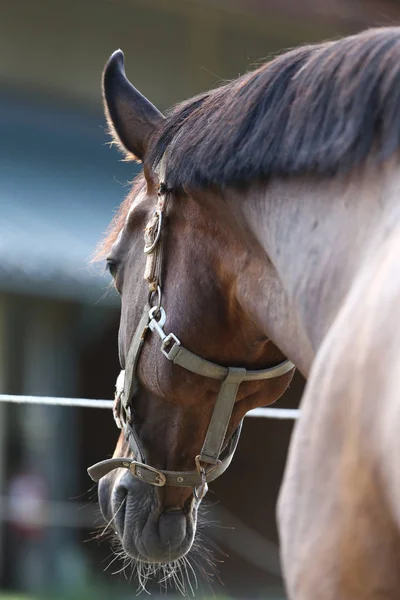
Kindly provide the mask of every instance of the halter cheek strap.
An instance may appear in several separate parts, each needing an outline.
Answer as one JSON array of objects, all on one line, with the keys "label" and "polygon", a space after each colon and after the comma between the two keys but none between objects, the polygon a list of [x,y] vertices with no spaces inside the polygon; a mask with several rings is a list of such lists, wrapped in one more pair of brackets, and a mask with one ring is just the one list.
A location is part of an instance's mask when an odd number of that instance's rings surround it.
[{"label": "halter cheek strap", "polygon": [[[114,417],[118,427],[123,430],[134,458],[112,458],[98,463],[87,469],[92,480],[97,481],[115,469],[122,468],[128,469],[134,477],[148,484],[161,487],[167,485],[182,487],[193,487],[196,499],[201,499],[207,491],[207,483],[217,478],[228,468],[236,449],[241,430],[241,422],[227,445],[225,441],[227,431],[241,382],[271,379],[282,376],[294,369],[293,363],[287,360],[276,366],[261,370],[249,371],[243,368],[225,367],[209,361],[186,349],[174,333],[167,333],[163,330],[166,323],[166,313],[161,305],[162,223],[169,191],[161,185],[158,207],[145,230],[145,252],[147,256],[145,278],[149,285],[150,297],[157,296],[157,304],[153,307],[146,303],[128,353],[125,368],[117,378]],[[137,366],[146,337],[149,332],[156,333],[161,340],[160,349],[165,358],[182,368],[201,376],[222,381],[202,448],[195,460],[196,469],[192,471],[171,471],[155,468],[147,464],[144,450],[134,428],[132,412],[132,402],[137,384],[136,380]]]}]

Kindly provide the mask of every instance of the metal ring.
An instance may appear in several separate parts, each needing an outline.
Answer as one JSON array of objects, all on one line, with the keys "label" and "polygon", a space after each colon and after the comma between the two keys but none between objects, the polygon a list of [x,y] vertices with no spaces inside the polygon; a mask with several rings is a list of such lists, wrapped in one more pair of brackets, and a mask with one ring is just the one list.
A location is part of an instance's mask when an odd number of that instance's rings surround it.
[{"label": "metal ring", "polygon": [[208,491],[208,486],[206,482],[205,482],[199,486],[193,488],[193,495],[197,503],[200,503],[201,501],[207,493]]},{"label": "metal ring", "polygon": [[200,456],[201,455],[198,455],[195,457],[195,461],[196,469],[198,473],[201,477],[202,478],[202,482],[205,483],[206,481],[206,473],[205,468],[201,465]]},{"label": "metal ring", "polygon": [[157,232],[155,238],[150,246],[145,246],[144,251],[145,254],[149,254],[153,251],[157,244],[159,240],[161,232],[162,218],[162,211],[159,209],[157,209],[154,214],[154,215],[158,217],[158,221]]},{"label": "metal ring", "polygon": [[[157,311],[157,307],[154,307],[150,309],[149,313],[149,317],[150,321],[155,321],[157,325],[161,328],[163,328],[165,324],[166,320],[166,314],[163,308],[160,305],[160,307]],[[158,319],[155,317],[159,316],[159,318]],[[150,325],[149,326],[151,329]]]},{"label": "metal ring", "polygon": [[[144,482],[157,487],[161,487],[165,486],[167,482],[166,475],[162,471],[148,465],[144,463],[138,461],[132,460],[129,465],[129,469],[131,474],[135,477]],[[141,471],[147,471],[153,472],[156,476],[155,481],[146,481],[146,477],[142,475]]]},{"label": "metal ring", "polygon": [[[160,287],[158,284],[157,289],[157,290],[149,292],[149,296],[148,301],[152,309],[154,308],[158,309],[153,313],[152,317],[156,316],[159,312],[161,307],[162,292]],[[154,299],[154,294],[157,294],[157,303],[155,306],[151,306]]]}]

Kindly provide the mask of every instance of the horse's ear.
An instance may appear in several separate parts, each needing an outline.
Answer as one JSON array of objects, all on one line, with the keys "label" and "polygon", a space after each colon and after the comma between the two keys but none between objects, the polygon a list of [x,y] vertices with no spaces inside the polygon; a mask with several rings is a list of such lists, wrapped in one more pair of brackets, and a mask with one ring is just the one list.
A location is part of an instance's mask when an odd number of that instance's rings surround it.
[{"label": "horse's ear", "polygon": [[103,77],[103,91],[105,111],[111,133],[116,143],[132,157],[140,161],[144,160],[152,134],[158,129],[164,120],[164,117],[153,104],[146,99],[129,81],[125,75],[124,62],[124,55],[121,50],[117,50],[111,56],[104,70]]}]

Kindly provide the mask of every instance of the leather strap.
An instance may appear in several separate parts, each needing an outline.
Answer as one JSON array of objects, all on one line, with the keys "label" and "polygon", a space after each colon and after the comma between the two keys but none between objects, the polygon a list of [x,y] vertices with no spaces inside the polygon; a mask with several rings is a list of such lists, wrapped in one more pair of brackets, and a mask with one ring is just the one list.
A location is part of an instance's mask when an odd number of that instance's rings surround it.
[{"label": "leather strap", "polygon": [[[180,472],[161,470],[154,469],[144,463],[125,458],[112,458],[98,463],[87,470],[93,481],[97,482],[103,477],[113,470],[120,468],[125,468],[129,469],[132,475],[144,482],[153,485],[161,487],[165,485],[170,485],[180,487],[200,487],[205,482],[197,470]],[[229,466],[232,456],[229,461],[220,462],[214,469],[206,473],[206,481],[209,482],[220,476]]]},{"label": "leather strap", "polygon": [[[166,357],[174,363],[191,372],[210,378],[220,380],[225,380],[228,375],[230,368],[222,366],[207,360],[195,354],[181,345],[175,344],[168,353],[165,353]],[[290,360],[286,360],[276,366],[270,367],[266,369],[247,371],[243,381],[255,381],[275,378],[285,374],[295,368],[294,364]]]},{"label": "leather strap", "polygon": [[240,435],[242,423],[240,423],[229,444],[228,455],[216,464],[206,469],[203,477],[197,470],[189,471],[171,471],[156,469],[142,462],[130,458],[122,457],[108,459],[100,462],[88,468],[88,473],[92,480],[96,482],[109,473],[116,469],[123,468],[129,469],[132,475],[145,483],[161,487],[165,485],[170,485],[180,487],[189,487],[198,488],[206,482],[210,482],[217,478],[229,467],[236,449]]},{"label": "leather strap", "polygon": [[131,399],[134,394],[134,390],[136,383],[136,378],[137,366],[148,328],[150,305],[146,304],[131,344],[126,361],[125,370],[121,371],[117,380],[116,399],[117,408],[114,415],[120,428],[124,430],[125,436],[136,459],[145,463],[145,454],[135,430],[131,425],[132,418],[131,411]]},{"label": "leather strap", "polygon": [[240,384],[244,379],[246,375],[246,370],[242,368],[229,368],[228,374],[221,386],[218,394],[216,402],[199,457],[200,462],[216,465],[220,456],[235,402]]},{"label": "leather strap", "polygon": [[127,408],[133,395],[136,374],[138,362],[148,329],[148,325],[150,320],[149,314],[150,306],[147,302],[144,307],[142,315],[134,335],[128,354],[125,366],[124,391],[122,402],[125,409]]}]

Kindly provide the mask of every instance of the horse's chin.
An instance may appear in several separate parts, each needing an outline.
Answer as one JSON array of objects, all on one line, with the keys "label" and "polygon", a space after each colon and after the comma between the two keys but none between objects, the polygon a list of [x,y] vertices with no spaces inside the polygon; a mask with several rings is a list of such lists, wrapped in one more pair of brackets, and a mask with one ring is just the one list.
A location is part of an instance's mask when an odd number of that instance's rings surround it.
[{"label": "horse's chin", "polygon": [[159,505],[155,488],[134,479],[127,473],[113,484],[99,485],[99,502],[102,513],[107,522],[112,521],[112,526],[121,544],[124,553],[133,560],[151,564],[166,564],[174,562],[184,556],[190,551],[195,537],[197,518],[197,505],[191,501],[181,510],[169,510]]}]

